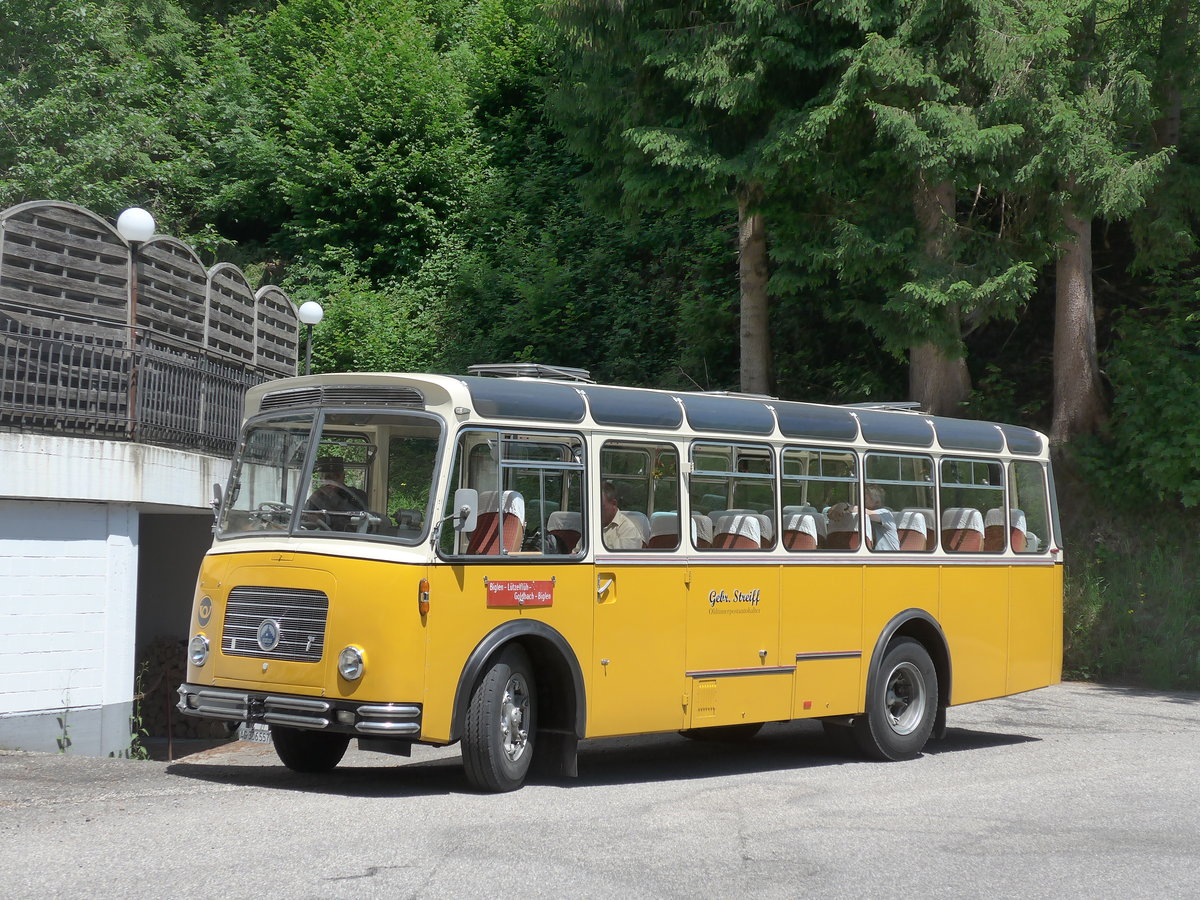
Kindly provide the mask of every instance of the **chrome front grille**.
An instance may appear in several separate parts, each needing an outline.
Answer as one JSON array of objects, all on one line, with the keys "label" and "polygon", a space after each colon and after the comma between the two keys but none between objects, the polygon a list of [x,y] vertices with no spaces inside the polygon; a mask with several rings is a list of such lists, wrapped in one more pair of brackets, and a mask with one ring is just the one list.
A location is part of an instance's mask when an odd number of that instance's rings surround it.
[{"label": "chrome front grille", "polygon": [[231,590],[226,609],[222,639],[222,652],[228,655],[253,657],[267,659],[312,662],[319,661],[323,653],[328,607],[328,595],[316,590],[250,586],[239,586]]}]

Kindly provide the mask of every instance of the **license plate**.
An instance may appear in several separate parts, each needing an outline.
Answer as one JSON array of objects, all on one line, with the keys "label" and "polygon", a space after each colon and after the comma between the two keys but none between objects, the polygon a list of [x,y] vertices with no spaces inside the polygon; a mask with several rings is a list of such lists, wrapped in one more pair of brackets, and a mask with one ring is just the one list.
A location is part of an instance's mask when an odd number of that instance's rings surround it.
[{"label": "license plate", "polygon": [[271,739],[269,726],[263,723],[257,722],[252,724],[242,723],[238,729],[238,739],[242,741],[247,741],[261,743],[269,743]]}]

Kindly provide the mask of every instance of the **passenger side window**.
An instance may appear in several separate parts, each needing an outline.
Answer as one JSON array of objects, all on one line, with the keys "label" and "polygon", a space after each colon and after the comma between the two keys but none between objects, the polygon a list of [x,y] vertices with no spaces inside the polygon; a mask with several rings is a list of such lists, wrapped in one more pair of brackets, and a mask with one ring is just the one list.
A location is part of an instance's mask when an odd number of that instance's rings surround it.
[{"label": "passenger side window", "polygon": [[936,549],[938,529],[934,527],[934,508],[933,462],[931,458],[919,455],[872,453],[865,458],[864,511],[868,547],[875,552],[893,552],[904,551],[927,552]]},{"label": "passenger side window", "polygon": [[698,442],[692,446],[692,473],[688,483],[692,513],[692,545],[703,550],[747,551],[769,549],[776,544],[776,508],[774,462],[770,448],[765,446]]},{"label": "passenger side window", "polygon": [[949,552],[1002,552],[1008,544],[1005,533],[1003,467],[998,461],[949,458],[941,460],[941,481],[940,486],[941,514],[940,529],[943,548]]},{"label": "passenger side window", "polygon": [[1041,463],[1029,461],[1015,461],[1010,464],[1011,506],[1008,511],[1010,542],[1014,553],[1043,553],[1049,551],[1050,525],[1046,495],[1045,471]]},{"label": "passenger side window", "polygon": [[857,512],[857,457],[853,452],[800,448],[786,448],[782,456],[782,505],[779,531],[784,548],[792,552],[822,550],[855,550],[861,541]]},{"label": "passenger side window", "polygon": [[[555,556],[581,556],[586,542],[582,502],[584,469],[583,441],[577,435],[473,430],[461,434],[452,472],[451,488],[446,499],[440,546],[447,555]],[[473,532],[454,532],[454,489],[471,488],[478,492],[477,524]]]},{"label": "passenger side window", "polygon": [[678,451],[673,445],[609,441],[601,449],[601,475],[600,520],[603,527],[601,538],[604,548],[611,551],[672,550],[680,547],[681,537]]}]

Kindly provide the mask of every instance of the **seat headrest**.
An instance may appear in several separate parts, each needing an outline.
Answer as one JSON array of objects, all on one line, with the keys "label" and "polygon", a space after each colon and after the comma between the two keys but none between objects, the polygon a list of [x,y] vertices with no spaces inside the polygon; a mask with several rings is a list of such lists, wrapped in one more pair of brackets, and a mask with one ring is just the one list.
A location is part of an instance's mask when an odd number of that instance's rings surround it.
[{"label": "seat headrest", "polygon": [[547,530],[552,531],[582,531],[582,518],[581,513],[570,511],[557,511],[551,513],[547,521]]},{"label": "seat headrest", "polygon": [[716,534],[732,534],[750,539],[756,542],[761,542],[762,536],[761,524],[758,515],[728,514],[715,521],[715,530]]},{"label": "seat headrest", "polygon": [[922,511],[918,510],[903,510],[897,521],[897,529],[901,531],[910,531],[917,532],[924,536],[928,536],[928,523]]},{"label": "seat headrest", "polygon": [[983,517],[979,510],[967,507],[968,508],[950,508],[943,511],[942,516],[941,528],[943,531],[950,530],[974,530],[983,533],[984,529]]},{"label": "seat headrest", "polygon": [[787,532],[800,532],[808,534],[815,540],[820,537],[816,519],[813,514],[792,513],[785,517],[782,531]]}]

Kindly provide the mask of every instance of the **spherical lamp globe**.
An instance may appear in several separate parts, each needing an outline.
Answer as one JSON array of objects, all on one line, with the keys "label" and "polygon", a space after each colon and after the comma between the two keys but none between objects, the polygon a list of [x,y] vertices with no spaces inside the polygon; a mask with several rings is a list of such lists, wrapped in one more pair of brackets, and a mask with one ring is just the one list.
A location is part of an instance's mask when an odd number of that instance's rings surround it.
[{"label": "spherical lamp globe", "polygon": [[133,243],[142,243],[148,240],[154,235],[156,224],[154,218],[147,210],[137,207],[125,209],[117,218],[117,229],[120,235],[127,241]]},{"label": "spherical lamp globe", "polygon": [[297,313],[299,321],[303,324],[311,326],[318,324],[322,321],[324,313],[323,308],[317,301],[306,301],[299,306]]}]

